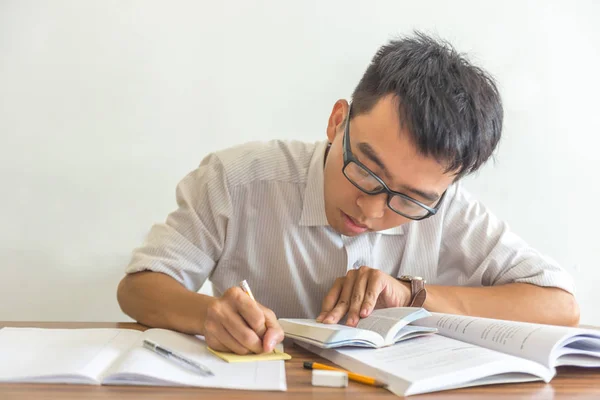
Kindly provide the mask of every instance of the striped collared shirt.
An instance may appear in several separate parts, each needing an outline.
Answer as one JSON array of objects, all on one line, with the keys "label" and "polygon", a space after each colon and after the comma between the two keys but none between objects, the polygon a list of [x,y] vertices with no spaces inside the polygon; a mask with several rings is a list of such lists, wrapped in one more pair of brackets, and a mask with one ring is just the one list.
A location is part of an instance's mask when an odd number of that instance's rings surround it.
[{"label": "striped collared shirt", "polygon": [[431,285],[486,286],[517,282],[557,287],[574,292],[572,278],[553,261],[530,247],[461,187],[460,182],[450,186],[437,214],[422,221],[414,221],[389,230],[348,237],[335,232],[328,224],[325,212],[323,170],[326,142],[313,143],[272,141],[250,143],[211,154],[178,184],[176,195],[178,208],[170,214],[165,222],[153,226],[144,244],[134,251],[126,273],[148,270],[169,274],[190,290],[197,291],[207,278],[212,282],[215,297],[246,278],[258,302],[272,309],[278,317],[314,318],[320,312],[321,302],[337,277],[344,276],[348,270],[365,265],[396,277],[404,274],[423,276]]}]

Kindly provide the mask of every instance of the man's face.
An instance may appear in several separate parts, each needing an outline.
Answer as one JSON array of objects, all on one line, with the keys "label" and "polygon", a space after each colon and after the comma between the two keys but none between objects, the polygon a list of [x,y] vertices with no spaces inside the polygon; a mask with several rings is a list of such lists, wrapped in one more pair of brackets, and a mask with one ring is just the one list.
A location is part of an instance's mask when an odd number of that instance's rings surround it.
[{"label": "man's face", "polygon": [[[402,193],[431,207],[435,206],[446,189],[453,182],[454,176],[452,172],[444,173],[445,168],[434,159],[422,156],[417,151],[405,126],[401,127],[398,115],[396,98],[390,95],[381,99],[369,113],[354,116],[350,122],[349,137],[352,152],[359,161],[384,181],[390,189]],[[334,106],[328,124],[327,133],[331,146],[324,166],[325,204],[327,219],[333,229],[346,236],[355,236],[367,231],[379,231],[399,226],[411,220],[392,211],[387,204],[387,194],[368,195],[353,185],[343,174],[343,151],[344,121],[348,112],[348,103],[344,100],[339,100]]]}]

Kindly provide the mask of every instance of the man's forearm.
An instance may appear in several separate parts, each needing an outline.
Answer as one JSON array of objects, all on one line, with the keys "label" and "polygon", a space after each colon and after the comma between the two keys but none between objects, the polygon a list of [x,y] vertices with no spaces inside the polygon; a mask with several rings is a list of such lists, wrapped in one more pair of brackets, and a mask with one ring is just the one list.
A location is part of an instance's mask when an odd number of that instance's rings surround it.
[{"label": "man's forearm", "polygon": [[523,283],[513,283],[513,284],[485,287],[464,287],[427,285],[428,294],[424,306],[428,311],[510,320],[523,321],[547,324],[576,326],[579,322],[579,309],[576,301],[570,293],[557,288],[546,288]]},{"label": "man's forearm", "polygon": [[169,329],[190,334],[204,334],[204,321],[208,306],[215,298],[200,294],[188,290],[170,276],[161,273],[151,272],[140,272],[128,275],[120,282],[117,293],[118,302],[123,312],[140,323],[153,327]]}]

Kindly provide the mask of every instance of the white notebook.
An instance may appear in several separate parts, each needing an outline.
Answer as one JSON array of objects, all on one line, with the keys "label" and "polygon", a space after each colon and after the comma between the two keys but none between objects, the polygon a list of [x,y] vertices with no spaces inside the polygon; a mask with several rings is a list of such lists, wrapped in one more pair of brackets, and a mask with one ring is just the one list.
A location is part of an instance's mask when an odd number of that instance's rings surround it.
[{"label": "white notebook", "polygon": [[[187,386],[251,390],[286,390],[285,367],[282,360],[230,364],[209,352],[204,341],[200,338],[162,329],[150,329],[144,332],[127,329],[51,329],[29,328],[2,328],[0,332],[0,382],[62,383],[104,385],[132,385]],[[155,353],[141,346],[144,339],[153,341],[209,368],[215,376],[203,376]]]}]

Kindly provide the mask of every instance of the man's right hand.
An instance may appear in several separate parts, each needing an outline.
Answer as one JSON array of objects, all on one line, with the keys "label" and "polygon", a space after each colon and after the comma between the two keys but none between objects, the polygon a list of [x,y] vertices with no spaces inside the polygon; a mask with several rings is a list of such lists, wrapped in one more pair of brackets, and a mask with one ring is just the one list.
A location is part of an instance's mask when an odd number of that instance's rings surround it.
[{"label": "man's right hand", "polygon": [[214,299],[208,306],[204,323],[204,334],[207,345],[216,351],[227,351],[241,354],[271,352],[277,344],[283,340],[284,333],[273,311],[252,300],[240,287],[232,287],[225,292],[222,297]]}]

